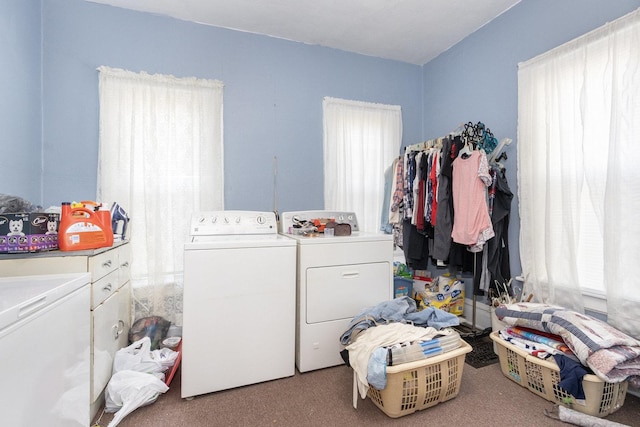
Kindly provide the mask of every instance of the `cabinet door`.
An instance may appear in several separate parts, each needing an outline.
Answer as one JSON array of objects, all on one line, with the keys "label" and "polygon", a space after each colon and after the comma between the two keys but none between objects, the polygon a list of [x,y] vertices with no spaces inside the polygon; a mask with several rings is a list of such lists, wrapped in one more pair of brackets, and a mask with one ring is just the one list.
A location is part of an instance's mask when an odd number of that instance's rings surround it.
[{"label": "cabinet door", "polygon": [[118,300],[118,322],[119,328],[118,345],[118,349],[126,346],[129,344],[128,339],[128,335],[132,322],[132,318],[131,314],[132,310],[132,301],[131,297],[132,293],[131,284],[132,283],[128,282],[119,289],[117,294]]},{"label": "cabinet door", "polygon": [[345,319],[351,319],[367,307],[371,307],[390,299],[392,289],[391,266],[389,262],[374,263],[308,268],[306,272],[306,298],[304,302],[306,309],[306,323],[310,324]]},{"label": "cabinet door", "polygon": [[119,271],[119,285],[122,285],[130,280],[131,254],[130,244],[124,244],[118,248]]},{"label": "cabinet door", "polygon": [[125,316],[130,299],[129,295],[130,289],[128,283],[108,298],[93,310],[92,321],[92,359],[91,398],[91,403],[97,399],[106,386],[111,377],[114,357],[117,351],[128,344],[128,331],[130,324],[129,317]]}]

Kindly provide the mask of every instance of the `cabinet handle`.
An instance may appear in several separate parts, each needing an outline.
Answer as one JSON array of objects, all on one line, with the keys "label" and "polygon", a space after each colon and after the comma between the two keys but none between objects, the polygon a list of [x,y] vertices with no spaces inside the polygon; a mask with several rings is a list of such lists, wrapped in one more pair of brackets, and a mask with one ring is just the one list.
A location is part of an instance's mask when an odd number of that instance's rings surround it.
[{"label": "cabinet handle", "polygon": [[112,330],[113,334],[115,340],[117,340],[124,331],[124,328],[125,324],[123,320],[118,320],[118,324],[112,326]]},{"label": "cabinet handle", "polygon": [[129,262],[125,262],[120,266],[124,268],[125,268],[129,266]]},{"label": "cabinet handle", "polygon": [[101,265],[105,268],[110,268],[112,264],[112,262],[113,261],[109,260],[105,262]]},{"label": "cabinet handle", "polygon": [[343,278],[356,278],[359,276],[359,272],[357,271],[353,272],[353,271],[351,272],[345,272],[342,274]]},{"label": "cabinet handle", "polygon": [[109,283],[103,287],[103,290],[107,292],[110,292],[112,289],[112,285],[113,284]]},{"label": "cabinet handle", "polygon": [[47,296],[41,296],[36,301],[28,302],[20,306],[18,310],[18,319],[28,315],[33,312],[37,310],[47,302]]}]

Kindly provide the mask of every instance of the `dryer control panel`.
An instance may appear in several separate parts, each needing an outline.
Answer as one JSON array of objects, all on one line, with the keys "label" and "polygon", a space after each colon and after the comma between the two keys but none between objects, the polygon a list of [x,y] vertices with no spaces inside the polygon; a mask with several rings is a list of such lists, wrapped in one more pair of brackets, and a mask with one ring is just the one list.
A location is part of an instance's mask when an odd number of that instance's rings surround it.
[{"label": "dryer control panel", "polygon": [[213,236],[238,235],[277,234],[277,224],[275,213],[271,212],[245,211],[235,211],[228,210],[224,211],[214,211],[194,213],[191,218],[190,233],[191,236]]},{"label": "dryer control panel", "polygon": [[318,211],[306,211],[286,212],[281,214],[280,226],[279,231],[282,234],[290,234],[289,230],[304,223],[312,223],[316,220],[324,221],[331,220],[340,224],[349,224],[353,233],[359,231],[356,215],[354,212],[320,210]]}]

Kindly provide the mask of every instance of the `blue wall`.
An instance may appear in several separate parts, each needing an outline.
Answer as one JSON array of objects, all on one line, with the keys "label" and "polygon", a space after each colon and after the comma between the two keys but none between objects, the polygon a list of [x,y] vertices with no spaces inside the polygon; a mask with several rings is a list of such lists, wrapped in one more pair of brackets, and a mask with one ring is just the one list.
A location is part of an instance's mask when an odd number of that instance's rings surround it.
[{"label": "blue wall", "polygon": [[41,41],[40,0],[1,0],[0,6],[0,100],[0,193],[18,195],[36,203],[41,200],[42,157],[41,152],[41,76],[40,47]]},{"label": "blue wall", "polygon": [[103,65],[131,70],[222,80],[224,85],[225,205],[227,209],[273,210],[273,157],[278,157],[278,207],[279,211],[323,208],[322,125],[322,97],[328,96],[400,105],[403,113],[405,141],[413,142],[421,137],[422,110],[421,66],[347,53],[342,51],[196,24],[160,16],[141,13],[79,0],[43,0],[43,57],[44,79],[43,109],[44,183],[44,204],[57,204],[63,200],[95,199],[98,141],[98,66]]},{"label": "blue wall", "polygon": [[516,196],[513,201],[509,237],[512,275],[520,274],[521,270],[519,251],[519,224],[517,190],[517,77],[518,63],[525,61],[616,19],[640,7],[640,0],[523,0],[517,5],[423,67],[424,89],[423,134],[425,140],[444,135],[456,129],[461,123],[482,121],[500,139],[507,137],[514,141],[506,148],[507,160],[503,163],[507,169],[507,177],[511,190]]},{"label": "blue wall", "polygon": [[[2,172],[0,193],[19,195],[46,207],[67,200],[95,199],[98,143],[98,66],[103,65],[138,71],[215,79],[224,81],[225,199],[227,209],[273,210],[273,157],[278,156],[278,207],[280,211],[323,208],[322,145],[322,98],[326,96],[402,105],[405,145],[446,134],[466,122],[483,121],[498,138],[509,137],[515,141],[507,150],[506,166],[512,191],[516,194],[517,64],[589,31],[640,7],[640,0],[525,0],[423,67],[330,49],[191,23],[78,0],[3,0],[0,4],[0,57],[4,66],[0,68],[0,129]],[[512,273],[520,273],[518,240],[519,224],[517,199],[513,201],[510,232]]]}]

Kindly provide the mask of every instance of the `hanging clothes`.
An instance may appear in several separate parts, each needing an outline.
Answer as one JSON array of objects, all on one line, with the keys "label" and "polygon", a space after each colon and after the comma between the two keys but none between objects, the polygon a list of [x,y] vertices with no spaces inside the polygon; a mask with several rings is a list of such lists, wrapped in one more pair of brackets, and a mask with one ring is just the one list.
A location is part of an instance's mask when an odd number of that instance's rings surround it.
[{"label": "hanging clothes", "polygon": [[480,150],[474,150],[466,159],[464,155],[458,156],[453,163],[453,173],[452,190],[455,215],[452,232],[452,239],[456,242],[469,246],[472,253],[481,251],[485,243],[495,235],[489,216],[486,195],[486,189],[491,183],[486,153]]},{"label": "hanging clothes", "polygon": [[416,152],[409,152],[404,157],[404,166],[403,189],[404,218],[405,219],[411,219],[413,216],[414,201],[413,194],[413,184],[415,176],[415,160]]},{"label": "hanging clothes", "polygon": [[395,161],[390,167],[385,170],[384,177],[384,189],[383,204],[381,212],[381,217],[380,230],[386,234],[391,234],[393,230],[393,227],[390,220],[390,208],[392,189],[395,170],[394,171]]},{"label": "hanging clothes", "polygon": [[437,151],[433,153],[431,164],[431,169],[429,175],[430,190],[429,205],[430,207],[428,220],[431,226],[435,226],[437,218],[437,209],[438,205],[437,201],[438,183],[438,178],[440,174],[440,153],[441,152]]},{"label": "hanging clothes", "polygon": [[381,214],[381,223],[380,230],[386,234],[393,234],[394,247],[402,247],[402,220],[403,190],[403,161],[402,157],[397,157],[385,171],[384,178],[384,189],[383,204]]},{"label": "hanging clothes", "polygon": [[402,246],[406,264],[410,267],[417,270],[423,270],[428,268],[428,244],[424,235],[419,233],[415,224],[415,210],[417,209],[415,197],[418,191],[414,192],[418,170],[417,162],[423,153],[419,152],[407,152],[404,157],[404,170],[405,168],[403,201],[404,207],[404,218],[402,226]]},{"label": "hanging clothes", "polygon": [[393,168],[392,192],[389,211],[389,222],[392,224],[401,224],[401,215],[403,203],[404,173],[404,161],[401,157],[394,160],[392,168]]},{"label": "hanging clothes", "polygon": [[442,152],[438,185],[437,199],[438,207],[434,232],[434,239],[432,253],[433,259],[445,261],[449,259],[452,239],[451,235],[453,224],[453,205],[451,189],[452,174],[453,174],[452,164],[462,144],[460,136],[456,136],[452,138],[445,138],[442,143]]},{"label": "hanging clothes", "polygon": [[[402,167],[402,245],[408,267],[416,269],[429,269],[429,256],[438,268],[448,266],[462,267],[462,271],[473,271],[483,276],[483,283],[488,284],[494,276],[503,277],[508,271],[508,249],[503,252],[506,242],[509,217],[499,214],[501,218],[495,227],[492,213],[498,195],[497,184],[491,206],[487,202],[487,187],[491,185],[492,178],[489,174],[488,153],[493,154],[501,149],[493,135],[481,122],[474,124],[470,122],[447,136],[406,147],[401,161]],[[495,242],[496,246],[486,244],[492,241],[497,227],[502,227],[500,242]],[[468,157],[460,157],[464,147],[475,147]]]},{"label": "hanging clothes", "polygon": [[414,178],[413,191],[414,207],[412,220],[412,224],[414,224],[419,231],[424,230],[424,200],[425,192],[424,183],[425,185],[424,176],[424,170],[426,166],[427,155],[423,152],[418,152],[415,157],[416,167],[416,173]]},{"label": "hanging clothes", "polygon": [[491,276],[491,285],[497,281],[502,284],[507,282],[511,277],[510,266],[508,232],[513,194],[510,189],[503,169],[497,168],[492,168],[495,174],[494,180],[495,186],[495,194],[493,200],[493,206],[491,219],[495,235],[494,239],[490,240],[487,246],[487,268]]}]

